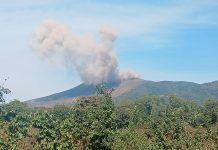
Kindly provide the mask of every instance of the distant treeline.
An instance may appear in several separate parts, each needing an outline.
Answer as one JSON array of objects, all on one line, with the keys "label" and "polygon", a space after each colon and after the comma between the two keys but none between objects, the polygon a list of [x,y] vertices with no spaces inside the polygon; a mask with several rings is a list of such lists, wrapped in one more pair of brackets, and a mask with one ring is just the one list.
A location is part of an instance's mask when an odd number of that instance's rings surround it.
[{"label": "distant treeline", "polygon": [[0,149],[7,150],[11,149],[18,150],[28,149],[51,150],[85,150],[89,149],[98,150],[140,150],[187,149],[218,149],[218,101],[209,99],[201,105],[195,102],[181,99],[174,96],[167,97],[145,96],[133,102],[124,102],[116,106],[113,103],[110,90],[99,90],[98,96],[88,97],[81,97],[74,106],[56,106],[53,108],[30,108],[25,104],[18,101],[14,101],[0,106]]}]

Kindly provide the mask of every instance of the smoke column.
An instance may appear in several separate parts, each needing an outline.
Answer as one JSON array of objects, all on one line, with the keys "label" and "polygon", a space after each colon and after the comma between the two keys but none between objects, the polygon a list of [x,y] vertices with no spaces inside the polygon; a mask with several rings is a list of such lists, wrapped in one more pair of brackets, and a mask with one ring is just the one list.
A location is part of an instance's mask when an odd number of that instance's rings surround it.
[{"label": "smoke column", "polygon": [[76,34],[65,24],[50,20],[47,20],[38,26],[34,32],[31,42],[31,46],[39,55],[43,59],[47,60],[51,62],[61,62],[62,64],[75,67],[76,70],[80,76],[82,81],[83,81],[87,84],[94,84],[119,80],[126,80],[126,79],[138,77],[133,71],[120,71],[118,68],[118,62],[116,54],[113,45],[117,37],[117,34],[111,27],[107,26],[100,28],[99,32],[100,36],[100,40],[96,40],[93,34],[88,33],[81,36]]}]

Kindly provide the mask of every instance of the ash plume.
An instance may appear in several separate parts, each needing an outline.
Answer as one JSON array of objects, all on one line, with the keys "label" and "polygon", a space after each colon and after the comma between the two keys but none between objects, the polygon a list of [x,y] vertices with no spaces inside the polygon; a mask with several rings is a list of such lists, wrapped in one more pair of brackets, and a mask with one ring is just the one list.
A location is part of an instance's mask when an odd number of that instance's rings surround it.
[{"label": "ash plume", "polygon": [[118,67],[118,62],[116,54],[113,45],[117,37],[117,33],[109,26],[104,26],[99,29],[100,40],[96,39],[93,34],[87,33],[81,36],[74,33],[71,28],[66,25],[62,23],[50,20],[47,20],[40,24],[36,29],[33,34],[31,42],[31,47],[38,53],[41,58],[55,63],[59,62],[64,65],[73,66],[76,70],[81,78],[81,80],[88,84],[96,84],[104,82],[108,82],[118,80],[125,80],[129,78],[133,78],[138,77],[134,72],[130,71],[120,71]]}]

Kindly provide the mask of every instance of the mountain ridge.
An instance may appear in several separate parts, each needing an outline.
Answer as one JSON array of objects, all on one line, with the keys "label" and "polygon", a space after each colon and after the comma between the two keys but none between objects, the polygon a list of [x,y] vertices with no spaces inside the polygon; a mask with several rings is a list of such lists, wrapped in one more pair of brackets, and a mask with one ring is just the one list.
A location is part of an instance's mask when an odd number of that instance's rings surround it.
[{"label": "mountain ridge", "polygon": [[[121,101],[125,99],[129,99],[133,100],[145,95],[167,96],[172,95],[176,95],[176,96],[190,100],[195,100],[201,103],[204,99],[209,98],[218,99],[218,81],[215,81],[201,84],[192,82],[182,81],[152,81],[135,78],[133,79],[126,80],[118,82],[118,81],[107,83],[106,82],[106,86],[110,88],[114,88],[115,90],[112,95],[115,101]],[[83,96],[88,96],[95,95],[95,85],[89,85],[84,83],[68,90],[57,93],[43,97],[30,100],[24,102],[31,106],[42,107],[52,106],[58,104],[67,104],[65,105],[72,104],[76,98]]]}]

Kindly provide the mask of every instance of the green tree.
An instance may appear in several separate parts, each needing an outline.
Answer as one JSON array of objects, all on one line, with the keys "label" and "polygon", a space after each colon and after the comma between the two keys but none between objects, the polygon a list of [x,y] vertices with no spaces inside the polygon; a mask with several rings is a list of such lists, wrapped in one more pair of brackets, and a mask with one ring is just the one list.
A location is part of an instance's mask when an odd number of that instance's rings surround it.
[{"label": "green tree", "polygon": [[203,106],[204,106],[204,114],[206,118],[207,116],[210,120],[209,123],[211,124],[215,124],[218,120],[218,101],[216,101],[212,99],[208,99],[207,102],[206,100]]},{"label": "green tree", "polygon": [[[4,82],[1,86],[0,84],[0,103],[4,103],[5,102],[5,98],[4,96],[5,94],[9,94],[12,92],[10,90],[4,87]],[[5,81],[6,81],[6,80],[5,79]]]},{"label": "green tree", "polygon": [[107,90],[106,88],[100,88],[96,91],[98,96],[88,97],[82,97],[77,100],[77,102],[73,108],[72,107],[73,111],[71,117],[67,118],[61,125],[61,133],[66,134],[64,142],[65,141],[71,141],[76,148],[85,150],[86,149],[106,149],[104,150],[110,149],[108,143],[110,141],[112,133],[116,128],[114,109],[114,106],[112,100],[111,94],[111,90]]}]

